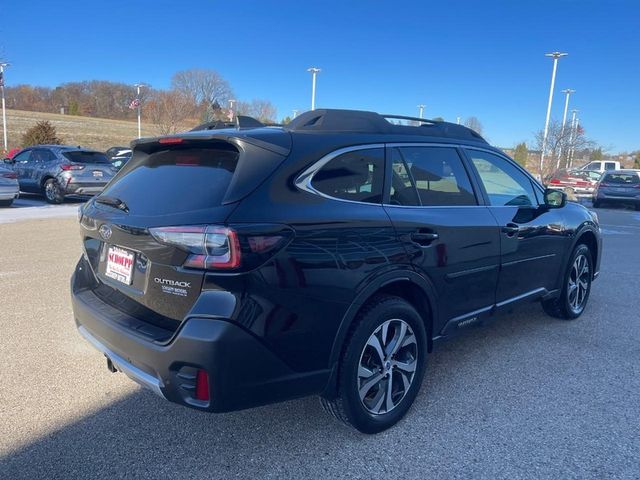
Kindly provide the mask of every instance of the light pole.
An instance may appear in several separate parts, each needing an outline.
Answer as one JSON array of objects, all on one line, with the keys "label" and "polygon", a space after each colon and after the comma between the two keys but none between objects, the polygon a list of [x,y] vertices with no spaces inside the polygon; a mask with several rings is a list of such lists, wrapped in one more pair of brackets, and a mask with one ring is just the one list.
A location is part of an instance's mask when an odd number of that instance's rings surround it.
[{"label": "light pole", "polygon": [[3,147],[5,152],[9,151],[8,150],[7,127],[5,106],[5,91],[4,84],[5,86],[4,75],[4,68],[10,65],[7,63],[0,63],[0,82],[1,98],[2,108],[3,130]]},{"label": "light pole", "polygon": [[549,94],[543,138],[542,148],[540,162],[540,174],[542,177],[543,173],[544,157],[545,153],[551,109],[557,68],[557,63],[559,58],[569,55],[567,53],[555,52],[545,54],[545,56],[553,58],[553,65],[550,89]]},{"label": "light pole", "polygon": [[562,156],[562,144],[564,141],[564,132],[565,128],[568,109],[569,99],[570,95],[576,91],[571,89],[566,89],[561,91],[566,95],[563,115],[560,138],[561,140],[560,149],[556,166],[556,169],[559,169],[561,156]]},{"label": "light pole", "polygon": [[461,118],[462,117],[458,116],[457,119],[456,123],[459,124],[460,124]]},{"label": "light pole", "polygon": [[141,88],[143,88],[149,86],[143,83],[138,83],[133,85],[136,87],[137,94],[136,98],[137,102],[137,111],[138,133],[138,138],[141,138],[141,109],[140,92]]},{"label": "light pole", "polygon": [[570,168],[572,167],[574,150],[574,142],[577,137],[577,125],[578,120],[576,114],[580,111],[573,109],[572,112],[572,118],[571,122],[568,152],[567,167]]},{"label": "light pole", "polygon": [[297,109],[293,109],[292,111],[293,115],[293,119],[295,119],[296,118],[298,114],[298,110]]},{"label": "light pole", "polygon": [[417,106],[419,110],[419,118],[423,119],[423,113],[425,106],[424,104],[420,104]]},{"label": "light pole", "polygon": [[316,82],[316,78],[317,74],[321,71],[321,69],[316,67],[311,67],[306,70],[312,74],[312,87],[311,106],[311,110],[315,110],[315,102]]}]

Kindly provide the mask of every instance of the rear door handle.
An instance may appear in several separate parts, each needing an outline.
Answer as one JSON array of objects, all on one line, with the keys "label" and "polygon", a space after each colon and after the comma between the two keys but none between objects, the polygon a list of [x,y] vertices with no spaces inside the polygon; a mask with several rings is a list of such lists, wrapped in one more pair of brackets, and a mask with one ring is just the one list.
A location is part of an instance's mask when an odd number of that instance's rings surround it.
[{"label": "rear door handle", "polygon": [[502,227],[501,230],[504,233],[509,237],[511,237],[517,234],[518,234],[520,229],[518,225],[513,223],[508,223],[508,224]]},{"label": "rear door handle", "polygon": [[413,242],[425,247],[430,245],[431,243],[439,238],[438,234],[434,232],[422,232],[418,231],[411,234],[411,239]]}]

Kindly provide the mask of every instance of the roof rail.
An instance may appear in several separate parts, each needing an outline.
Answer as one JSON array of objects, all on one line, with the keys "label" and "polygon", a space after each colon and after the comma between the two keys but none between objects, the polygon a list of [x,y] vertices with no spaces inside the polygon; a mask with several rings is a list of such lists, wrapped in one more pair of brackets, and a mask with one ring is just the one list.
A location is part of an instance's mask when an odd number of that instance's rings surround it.
[{"label": "roof rail", "polygon": [[[375,112],[365,111],[334,109],[319,109],[308,111],[298,116],[283,128],[290,131],[325,132],[374,133],[417,135],[452,138],[487,143],[478,133],[462,125],[452,123],[421,118],[389,114],[379,114]],[[386,119],[408,120],[417,123],[417,125],[398,125],[391,122]]]},{"label": "roof rail", "polygon": [[238,129],[245,128],[260,128],[265,126],[263,123],[254,118],[249,116],[237,115],[234,122],[217,120],[203,123],[191,129],[191,131],[212,130],[234,128]]}]

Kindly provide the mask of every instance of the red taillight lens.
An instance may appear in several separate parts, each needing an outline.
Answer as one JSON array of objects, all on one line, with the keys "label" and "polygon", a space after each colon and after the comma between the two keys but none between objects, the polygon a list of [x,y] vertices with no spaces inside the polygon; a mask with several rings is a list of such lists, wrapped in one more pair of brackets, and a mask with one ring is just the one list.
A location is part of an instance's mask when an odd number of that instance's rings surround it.
[{"label": "red taillight lens", "polygon": [[185,267],[204,269],[231,269],[238,268],[241,263],[241,255],[240,246],[237,234],[233,229],[219,226],[181,226],[177,227],[168,227],[150,228],[150,234],[161,243],[173,245],[187,250],[190,254],[184,263]]},{"label": "red taillight lens", "polygon": [[554,178],[548,183],[552,184],[556,184],[556,185],[561,183],[560,179]]},{"label": "red taillight lens", "polygon": [[84,165],[70,164],[63,164],[62,166],[61,164],[61,169],[65,171],[76,170],[81,170],[85,168],[85,166]]},{"label": "red taillight lens", "polygon": [[209,392],[209,380],[208,373],[204,370],[201,369],[197,371],[196,379],[195,396],[197,400],[205,401],[209,401],[210,397]]},{"label": "red taillight lens", "polygon": [[17,179],[17,174],[14,172],[5,172],[7,173],[0,174],[1,177],[8,179]]},{"label": "red taillight lens", "polygon": [[163,144],[175,144],[182,143],[184,139],[180,138],[168,137],[170,138],[160,138],[158,141],[158,143]]}]

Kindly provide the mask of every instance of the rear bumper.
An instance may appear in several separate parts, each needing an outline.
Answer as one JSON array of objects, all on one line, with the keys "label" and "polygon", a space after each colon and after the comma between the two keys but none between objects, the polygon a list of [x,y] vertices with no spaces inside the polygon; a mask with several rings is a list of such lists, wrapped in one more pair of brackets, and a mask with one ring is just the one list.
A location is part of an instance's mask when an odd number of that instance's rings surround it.
[{"label": "rear bumper", "polygon": [[[166,332],[125,314],[104,302],[83,285],[83,278],[89,273],[82,259],[71,281],[73,313],[80,333],[110,360],[115,367],[133,380],[170,401],[201,410],[220,412],[242,409],[321,392],[326,384],[329,372],[296,373],[282,361],[251,333],[229,320],[195,317],[186,319],[167,341]],[[195,372],[198,368],[205,370],[209,376],[209,402],[195,399]]]},{"label": "rear bumper", "polygon": [[640,195],[630,196],[625,196],[617,195],[610,193],[604,192],[600,190],[597,194],[593,196],[594,199],[602,201],[620,202],[621,203],[625,202],[630,203],[640,203]]},{"label": "rear bumper", "polygon": [[106,182],[102,183],[76,183],[70,182],[65,188],[65,194],[82,195],[96,195],[102,192],[102,191],[106,185]]},{"label": "rear bumper", "polygon": [[19,193],[19,187],[16,181],[16,185],[0,185],[0,200],[10,200],[18,197]]}]

